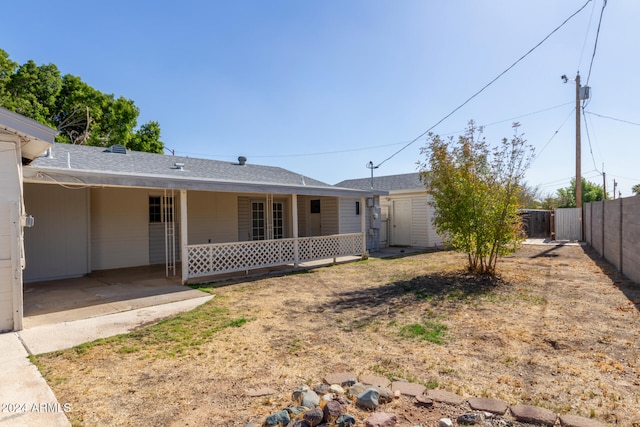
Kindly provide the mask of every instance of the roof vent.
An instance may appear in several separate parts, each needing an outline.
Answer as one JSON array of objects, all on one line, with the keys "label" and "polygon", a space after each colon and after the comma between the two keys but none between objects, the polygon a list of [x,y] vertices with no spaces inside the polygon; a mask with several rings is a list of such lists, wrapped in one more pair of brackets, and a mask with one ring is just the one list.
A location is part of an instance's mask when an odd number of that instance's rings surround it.
[{"label": "roof vent", "polygon": [[125,146],[117,144],[115,144],[113,145],[104,151],[105,152],[115,153],[120,154],[127,154],[127,151]]},{"label": "roof vent", "polygon": [[247,158],[243,156],[239,156],[238,159],[238,164],[241,165],[245,165],[247,160]]},{"label": "roof vent", "polygon": [[182,171],[184,171],[184,168],[185,164],[183,163],[175,163],[174,165],[175,169]]}]

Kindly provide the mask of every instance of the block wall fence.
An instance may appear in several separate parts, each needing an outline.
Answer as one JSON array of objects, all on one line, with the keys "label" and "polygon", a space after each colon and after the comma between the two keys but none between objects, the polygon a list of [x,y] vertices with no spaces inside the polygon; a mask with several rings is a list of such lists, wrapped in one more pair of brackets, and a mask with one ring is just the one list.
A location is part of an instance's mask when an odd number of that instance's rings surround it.
[{"label": "block wall fence", "polygon": [[584,238],[596,251],[628,278],[635,282],[640,284],[640,196],[634,196],[625,198],[586,203],[584,207]]}]

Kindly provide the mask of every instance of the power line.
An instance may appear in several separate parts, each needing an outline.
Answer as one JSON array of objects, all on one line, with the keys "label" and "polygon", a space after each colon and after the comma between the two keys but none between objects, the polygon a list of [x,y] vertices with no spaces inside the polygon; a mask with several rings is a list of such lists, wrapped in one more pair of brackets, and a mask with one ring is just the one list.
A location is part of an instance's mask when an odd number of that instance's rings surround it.
[{"label": "power line", "polygon": [[404,150],[427,134],[433,129],[456,112],[481,93],[514,67],[516,65],[529,55],[569,21],[586,7],[591,0],[587,0],[585,4],[566,19],[557,27],[532,48],[492,80],[457,107],[424,132],[400,149],[385,159],[377,165],[377,168]]},{"label": "power line", "polygon": [[591,141],[588,124],[587,125],[587,120],[585,112],[584,107],[582,107],[582,112],[584,119],[584,123],[587,137],[589,146],[589,148],[593,163],[595,169],[598,170],[596,164],[595,159],[593,153]]},{"label": "power line", "polygon": [[[553,134],[547,142],[538,153],[535,153],[535,155],[531,162],[532,165],[538,157],[539,158],[542,153],[545,149],[557,135],[562,128],[573,114],[575,110],[575,108],[573,108],[558,128]],[[573,104],[573,102],[570,103]]]},{"label": "power line", "polygon": [[603,0],[603,4],[600,15],[598,26],[597,28],[595,42],[588,73],[587,78],[585,85],[586,86],[588,86],[589,80],[591,74],[593,63],[596,53],[599,35],[602,21],[603,13],[605,8],[607,4],[607,0]]},{"label": "power line", "polygon": [[604,118],[621,122],[637,126],[640,126],[640,123],[629,121],[613,117],[599,114],[591,112],[585,112],[588,114],[594,115],[598,117]]}]

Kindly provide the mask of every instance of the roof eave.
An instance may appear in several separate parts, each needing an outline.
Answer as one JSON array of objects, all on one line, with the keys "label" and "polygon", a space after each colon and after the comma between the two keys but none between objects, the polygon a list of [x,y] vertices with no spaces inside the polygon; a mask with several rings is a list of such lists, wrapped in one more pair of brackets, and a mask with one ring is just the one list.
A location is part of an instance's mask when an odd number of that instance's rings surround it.
[{"label": "roof eave", "polygon": [[358,190],[343,188],[302,185],[215,180],[202,178],[198,178],[136,174],[125,174],[110,172],[57,168],[46,168],[35,166],[24,167],[23,173],[25,182],[36,183],[56,183],[70,185],[129,187],[167,189],[213,191],[251,193],[294,194],[324,196],[357,197],[370,197],[374,195],[387,195],[388,192]]}]

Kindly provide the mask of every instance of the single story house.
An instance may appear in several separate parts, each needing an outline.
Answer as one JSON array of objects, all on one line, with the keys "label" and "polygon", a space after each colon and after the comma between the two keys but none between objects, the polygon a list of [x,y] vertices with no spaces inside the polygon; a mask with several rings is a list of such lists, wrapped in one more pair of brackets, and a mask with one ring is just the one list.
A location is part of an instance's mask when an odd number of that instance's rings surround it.
[{"label": "single story house", "polygon": [[[418,173],[403,174],[346,180],[335,185],[341,187],[381,192],[380,205],[382,223],[380,230],[380,245],[387,246],[437,247],[443,245],[443,240],[436,232],[432,223],[434,208],[430,204],[431,198],[427,193]],[[389,193],[385,197],[384,192]]]},{"label": "single story house", "polygon": [[2,251],[0,257],[0,331],[22,329],[22,283],[83,276],[97,270],[164,264],[167,275],[178,275],[184,283],[223,273],[236,272],[280,265],[293,265],[312,260],[363,254],[380,246],[374,231],[366,229],[377,225],[370,220],[383,192],[336,187],[282,168],[250,164],[243,156],[237,163],[130,151],[118,144],[108,148],[53,143],[55,131],[11,112],[0,110],[0,157],[3,189],[0,204]]}]

